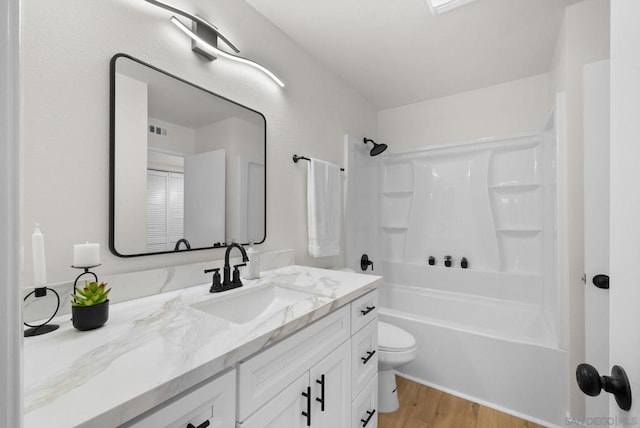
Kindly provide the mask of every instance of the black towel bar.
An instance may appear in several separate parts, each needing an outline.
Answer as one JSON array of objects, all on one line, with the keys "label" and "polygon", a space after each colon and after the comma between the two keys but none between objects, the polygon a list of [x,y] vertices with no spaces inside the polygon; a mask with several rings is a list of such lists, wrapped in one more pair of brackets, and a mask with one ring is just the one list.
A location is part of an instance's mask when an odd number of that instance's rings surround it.
[{"label": "black towel bar", "polygon": [[[300,160],[304,160],[309,161],[312,159],[303,156],[299,156],[296,154],[294,154],[292,158],[294,163],[296,163]],[[344,168],[340,168],[341,171],[344,171]]]}]

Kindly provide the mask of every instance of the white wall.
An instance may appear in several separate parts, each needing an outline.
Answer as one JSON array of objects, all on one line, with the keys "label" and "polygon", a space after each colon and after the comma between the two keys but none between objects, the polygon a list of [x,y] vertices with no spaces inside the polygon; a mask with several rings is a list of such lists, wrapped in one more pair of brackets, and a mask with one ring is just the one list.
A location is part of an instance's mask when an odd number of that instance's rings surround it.
[{"label": "white wall", "polygon": [[[172,3],[211,19],[242,50],[242,54],[267,65],[284,80],[287,85],[283,90],[261,73],[251,68],[221,59],[210,64],[192,53],[189,40],[169,22],[170,13],[146,3],[121,0],[90,2],[83,0],[30,0],[24,4],[25,60],[25,193],[24,232],[39,220],[45,235],[49,281],[68,281],[76,272],[69,268],[72,260],[72,244],[88,240],[102,243],[102,266],[96,271],[100,274],[127,272],[169,265],[219,259],[225,254],[222,249],[121,260],[107,251],[109,208],[109,60],[115,53],[124,52],[205,88],[263,113],[267,120],[267,241],[259,247],[264,251],[285,248],[295,248],[297,262],[313,266],[330,266],[342,264],[342,256],[316,259],[306,256],[306,164],[291,162],[293,152],[339,164],[342,160],[342,142],[344,133],[375,135],[376,113],[366,100],[320,66],[292,41],[244,2],[233,0],[176,0]],[[26,282],[31,281],[31,264],[27,258],[25,265]],[[30,244],[24,250],[30,254]]]},{"label": "white wall", "polygon": [[148,146],[159,149],[182,154],[196,154],[195,141],[195,130],[191,128],[186,127],[173,123],[151,117],[149,117],[147,122],[151,125],[158,125],[167,128],[167,135],[165,136],[150,133],[147,129],[148,142]]},{"label": "white wall", "polygon": [[2,237],[0,248],[0,418],[0,426],[20,428],[22,424],[22,409],[23,405],[22,388],[22,291],[21,287],[22,211],[22,185],[21,181],[22,163],[22,85],[21,38],[19,24],[20,10],[18,1],[11,0],[0,3],[0,20],[2,27],[0,34],[0,184],[0,233]]},{"label": "white wall", "polygon": [[553,98],[549,96],[549,74],[543,74],[527,78],[450,96],[380,111],[378,115],[378,131],[379,141],[389,144],[389,151],[401,151],[435,144],[452,143],[474,140],[478,138],[511,134],[542,129],[551,110]]},{"label": "white wall", "polygon": [[567,7],[550,69],[550,92],[565,91],[567,100],[566,157],[567,161],[565,181],[567,186],[567,203],[565,240],[568,252],[567,279],[565,286],[568,292],[569,336],[569,406],[572,417],[583,420],[585,409],[585,396],[578,388],[573,375],[576,365],[584,361],[584,286],[581,280],[584,270],[584,240],[583,159],[583,68],[585,64],[609,58],[610,25],[609,20],[609,0],[586,0]]}]

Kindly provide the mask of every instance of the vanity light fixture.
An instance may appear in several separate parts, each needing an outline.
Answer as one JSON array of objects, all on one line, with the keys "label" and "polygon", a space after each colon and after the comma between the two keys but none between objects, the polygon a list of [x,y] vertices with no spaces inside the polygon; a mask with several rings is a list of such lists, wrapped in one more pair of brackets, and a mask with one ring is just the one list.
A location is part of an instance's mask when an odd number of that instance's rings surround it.
[{"label": "vanity light fixture", "polygon": [[[202,18],[157,0],[144,0],[152,4],[192,20],[192,28],[190,28],[181,21],[175,16],[171,16],[171,22],[179,29],[190,37],[192,41],[192,50],[197,53],[203,56],[211,61],[215,60],[218,56],[248,65],[257,69],[264,73],[277,83],[281,88],[286,85],[275,74],[262,65],[252,60],[236,55],[240,51],[212,24]],[[217,47],[218,38],[236,53],[228,52]]]},{"label": "vanity light fixture", "polygon": [[277,76],[265,67],[254,61],[224,51],[210,44],[205,41],[175,17],[172,17],[171,20],[177,27],[191,38],[191,39],[199,44],[200,49],[213,55],[218,55],[227,59],[246,64],[251,66],[263,72],[273,80],[282,88],[286,85]]}]

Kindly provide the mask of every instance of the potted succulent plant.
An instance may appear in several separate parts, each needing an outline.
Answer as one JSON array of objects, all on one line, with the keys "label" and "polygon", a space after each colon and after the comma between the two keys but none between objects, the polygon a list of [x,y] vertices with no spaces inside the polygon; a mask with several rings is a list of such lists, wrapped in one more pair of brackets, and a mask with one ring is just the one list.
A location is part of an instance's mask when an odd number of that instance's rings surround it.
[{"label": "potted succulent plant", "polygon": [[90,330],[98,328],[105,324],[108,319],[109,303],[108,297],[111,289],[106,289],[107,283],[87,282],[84,288],[75,287],[72,295],[72,323],[75,328],[82,331]]}]

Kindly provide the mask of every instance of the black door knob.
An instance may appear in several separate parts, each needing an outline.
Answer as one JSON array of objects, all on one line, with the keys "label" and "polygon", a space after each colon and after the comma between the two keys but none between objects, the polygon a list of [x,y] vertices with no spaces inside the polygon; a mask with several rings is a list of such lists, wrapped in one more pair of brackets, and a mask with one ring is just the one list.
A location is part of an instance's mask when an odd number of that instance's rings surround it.
[{"label": "black door knob", "polygon": [[602,289],[609,289],[609,276],[604,274],[600,274],[593,277],[592,281],[595,286]]},{"label": "black door knob", "polygon": [[611,372],[611,376],[600,376],[597,370],[592,366],[583,362],[576,367],[576,376],[577,382],[581,390],[586,394],[590,396],[598,396],[603,388],[607,392],[614,394],[617,403],[620,408],[627,411],[631,408],[631,391],[629,381],[623,368],[619,366],[613,365]]}]

